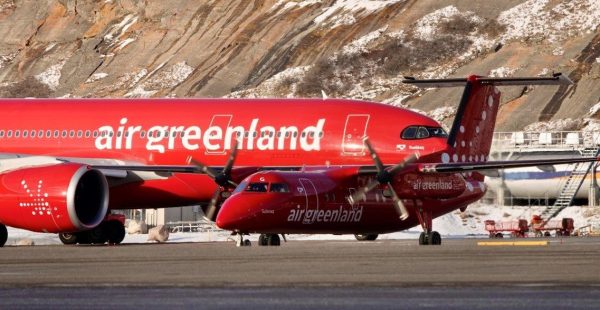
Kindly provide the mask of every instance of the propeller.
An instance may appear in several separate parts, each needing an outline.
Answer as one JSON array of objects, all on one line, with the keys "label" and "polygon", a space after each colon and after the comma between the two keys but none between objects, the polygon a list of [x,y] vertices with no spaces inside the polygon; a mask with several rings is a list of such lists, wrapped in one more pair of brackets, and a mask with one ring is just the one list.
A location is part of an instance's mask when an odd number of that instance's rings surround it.
[{"label": "propeller", "polygon": [[231,179],[231,173],[238,151],[238,141],[236,138],[232,150],[226,164],[221,172],[218,172],[211,168],[195,160],[190,156],[188,159],[188,163],[192,164],[198,167],[199,171],[203,172],[215,181],[218,186],[213,195],[206,210],[205,214],[206,218],[213,220],[216,216],[217,210],[217,206],[220,196],[225,189],[230,188],[234,188],[239,185]]},{"label": "propeller", "polygon": [[359,200],[365,198],[366,194],[382,184],[386,184],[392,194],[392,198],[394,203],[394,208],[402,221],[408,218],[409,214],[406,208],[392,186],[392,181],[395,174],[409,164],[418,159],[417,154],[413,154],[397,164],[386,170],[384,165],[367,137],[363,137],[363,142],[369,151],[378,172],[374,180],[348,197],[348,201],[353,205]]}]

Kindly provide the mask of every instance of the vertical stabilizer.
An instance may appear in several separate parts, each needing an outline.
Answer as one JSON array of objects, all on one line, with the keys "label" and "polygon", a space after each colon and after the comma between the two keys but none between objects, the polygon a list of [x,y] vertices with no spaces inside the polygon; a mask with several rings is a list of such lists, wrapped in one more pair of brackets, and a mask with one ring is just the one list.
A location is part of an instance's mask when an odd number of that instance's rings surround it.
[{"label": "vertical stabilizer", "polygon": [[[490,78],[472,75],[465,79],[458,78],[446,79],[419,80],[412,78],[407,78],[402,82],[425,88],[440,87],[464,87],[463,94],[449,135],[448,142],[450,153],[442,155],[442,162],[447,163],[478,163],[487,161],[491,146],[500,100],[500,92],[496,86],[525,85],[568,85],[573,83],[567,78],[559,73],[549,77],[515,78]],[[476,177],[483,179],[482,175]]]}]

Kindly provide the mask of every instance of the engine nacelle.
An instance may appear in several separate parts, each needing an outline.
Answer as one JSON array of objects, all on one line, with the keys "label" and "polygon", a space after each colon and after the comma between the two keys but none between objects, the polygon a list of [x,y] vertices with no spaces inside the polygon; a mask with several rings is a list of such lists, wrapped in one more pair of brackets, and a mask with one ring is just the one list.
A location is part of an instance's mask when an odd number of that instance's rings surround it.
[{"label": "engine nacelle", "polygon": [[108,210],[108,184],[106,178],[100,171],[91,169],[86,165],[71,163],[63,163],[45,166],[21,168],[0,174],[0,223],[10,226],[40,232],[74,232],[93,228],[102,222]]}]

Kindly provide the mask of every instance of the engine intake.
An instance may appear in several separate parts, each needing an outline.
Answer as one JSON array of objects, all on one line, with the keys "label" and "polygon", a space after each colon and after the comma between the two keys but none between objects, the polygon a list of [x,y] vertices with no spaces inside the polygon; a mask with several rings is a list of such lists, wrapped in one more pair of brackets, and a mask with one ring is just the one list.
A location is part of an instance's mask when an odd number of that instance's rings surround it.
[{"label": "engine intake", "polygon": [[0,222],[6,225],[41,232],[74,232],[93,228],[101,223],[108,210],[108,184],[105,177],[100,171],[91,169],[86,165],[71,163],[63,163],[45,166],[22,168],[0,174]]}]

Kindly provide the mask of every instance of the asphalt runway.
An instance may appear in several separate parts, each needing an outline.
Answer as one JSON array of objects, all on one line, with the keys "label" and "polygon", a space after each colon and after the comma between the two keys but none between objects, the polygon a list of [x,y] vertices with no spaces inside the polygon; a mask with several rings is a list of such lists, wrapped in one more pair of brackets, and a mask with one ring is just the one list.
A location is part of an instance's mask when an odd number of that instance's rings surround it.
[{"label": "asphalt runway", "polygon": [[0,249],[0,308],[111,308],[115,305],[125,308],[163,308],[169,306],[226,309],[302,309],[323,306],[342,309],[387,308],[413,308],[442,307],[446,309],[496,309],[527,305],[531,308],[600,309],[600,238],[549,239],[548,246],[478,246],[476,239],[443,240],[443,246],[418,246],[416,240],[392,240],[369,242],[341,241],[291,241],[279,247],[236,247],[231,242],[209,243],[138,244],[115,246],[55,246],[5,247]]}]

